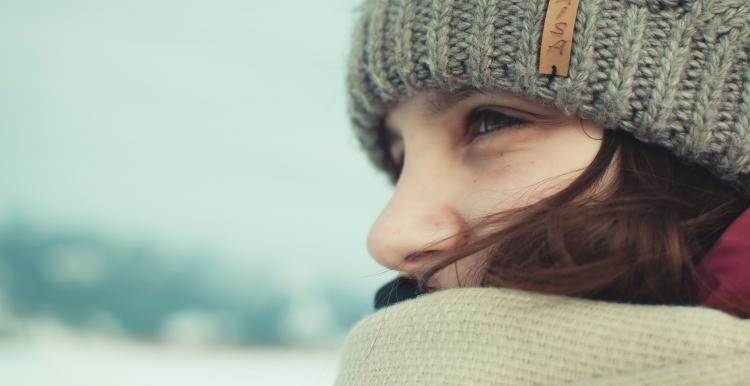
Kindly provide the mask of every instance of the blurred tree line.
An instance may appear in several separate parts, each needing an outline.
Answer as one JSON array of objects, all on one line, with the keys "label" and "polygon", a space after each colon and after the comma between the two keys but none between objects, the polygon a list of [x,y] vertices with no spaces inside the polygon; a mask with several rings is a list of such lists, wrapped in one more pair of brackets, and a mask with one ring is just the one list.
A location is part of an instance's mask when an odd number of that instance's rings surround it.
[{"label": "blurred tree line", "polygon": [[[190,339],[260,345],[316,343],[329,343],[339,340],[352,325],[372,309],[368,295],[341,288],[337,281],[320,277],[312,287],[291,291],[274,279],[274,272],[280,268],[259,263],[251,267],[236,267],[207,251],[176,252],[162,249],[150,242],[113,240],[90,231],[64,230],[47,230],[22,221],[14,221],[0,227],[0,333],[11,334],[30,325],[34,320],[53,321],[69,328],[114,333],[149,339]],[[8,312],[19,324],[9,326]]]}]

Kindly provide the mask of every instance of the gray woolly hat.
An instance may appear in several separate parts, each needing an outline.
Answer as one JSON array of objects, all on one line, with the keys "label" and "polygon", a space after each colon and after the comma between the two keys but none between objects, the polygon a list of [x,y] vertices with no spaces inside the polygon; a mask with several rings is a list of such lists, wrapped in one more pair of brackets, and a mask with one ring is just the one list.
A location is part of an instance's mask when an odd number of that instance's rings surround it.
[{"label": "gray woolly hat", "polygon": [[549,6],[578,5],[574,21],[568,30],[572,41],[567,50],[568,74],[545,74],[539,69],[543,34],[550,32],[544,18],[551,15],[547,0],[365,0],[359,10],[348,67],[349,114],[358,139],[374,164],[395,178],[395,166],[384,146],[382,122],[386,111],[400,100],[424,89],[437,88],[452,91],[467,88],[502,91],[555,106],[566,114],[593,120],[605,128],[625,130],[644,142],[662,146],[686,162],[701,165],[729,184],[750,192],[750,0],[583,0],[549,0]]}]

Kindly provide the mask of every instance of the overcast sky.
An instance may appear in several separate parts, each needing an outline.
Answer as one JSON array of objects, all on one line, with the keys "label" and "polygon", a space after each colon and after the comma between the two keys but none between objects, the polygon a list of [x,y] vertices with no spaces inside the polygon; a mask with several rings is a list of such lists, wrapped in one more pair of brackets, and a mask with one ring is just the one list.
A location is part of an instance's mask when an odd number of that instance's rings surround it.
[{"label": "overcast sky", "polygon": [[286,267],[292,276],[329,272],[373,288],[388,278],[365,252],[366,231],[392,192],[388,182],[367,163],[351,132],[345,112],[344,71],[355,5],[360,0],[274,1],[222,0],[201,1],[171,0],[26,0],[0,2],[0,215],[5,220],[19,216],[48,227],[87,229],[123,238],[150,239],[175,248],[209,247],[221,252],[218,257],[242,261],[261,259]]}]

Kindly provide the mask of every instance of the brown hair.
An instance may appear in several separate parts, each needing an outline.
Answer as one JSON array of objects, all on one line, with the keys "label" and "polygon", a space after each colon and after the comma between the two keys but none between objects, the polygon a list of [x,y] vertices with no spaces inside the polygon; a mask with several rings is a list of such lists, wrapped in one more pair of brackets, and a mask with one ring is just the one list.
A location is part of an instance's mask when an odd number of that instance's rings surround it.
[{"label": "brown hair", "polygon": [[[482,278],[482,286],[501,287],[601,300],[631,303],[688,305],[697,303],[697,284],[696,265],[730,224],[750,205],[750,201],[744,193],[721,182],[702,167],[685,164],[664,149],[638,141],[626,132],[606,130],[600,149],[592,163],[566,188],[534,204],[485,217],[467,232],[475,232],[478,228],[503,223],[502,228],[451,253],[418,279],[422,292],[432,291],[425,285],[437,271],[465,257],[481,251],[491,257]],[[750,314],[750,303],[735,307]],[[608,183],[605,174],[614,177]]]}]

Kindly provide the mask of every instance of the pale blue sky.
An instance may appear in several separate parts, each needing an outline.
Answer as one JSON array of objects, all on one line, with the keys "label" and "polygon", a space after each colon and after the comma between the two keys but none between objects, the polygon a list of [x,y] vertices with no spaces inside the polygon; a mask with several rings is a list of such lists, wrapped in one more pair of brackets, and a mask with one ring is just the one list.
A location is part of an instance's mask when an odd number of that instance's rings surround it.
[{"label": "pale blue sky", "polygon": [[126,238],[148,238],[178,249],[205,246],[221,251],[221,258],[239,260],[266,259],[283,267],[288,280],[327,272],[371,290],[391,276],[370,259],[365,248],[366,231],[391,194],[389,183],[368,164],[351,133],[345,113],[344,74],[354,7],[360,0],[283,1],[214,0],[210,1],[142,0],[26,0],[0,2],[0,216],[20,214],[49,227],[83,227]]}]

